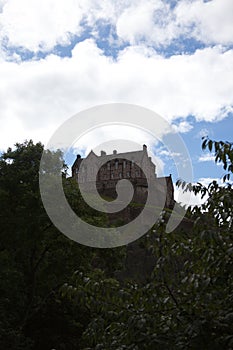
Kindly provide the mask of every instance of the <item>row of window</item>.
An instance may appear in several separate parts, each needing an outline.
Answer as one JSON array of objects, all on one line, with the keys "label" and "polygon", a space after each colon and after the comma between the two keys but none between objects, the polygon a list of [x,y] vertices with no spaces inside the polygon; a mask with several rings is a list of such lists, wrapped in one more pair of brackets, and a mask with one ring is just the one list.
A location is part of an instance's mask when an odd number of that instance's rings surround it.
[{"label": "row of window", "polygon": [[[111,174],[111,179],[122,179],[122,174],[121,172],[117,174]],[[86,178],[85,176],[80,176],[79,174],[79,181],[83,182],[87,179]],[[140,172],[138,171],[135,172],[135,177],[140,177]],[[101,179],[103,180],[107,180],[110,178],[106,175]],[[126,178],[130,178],[130,172],[126,172]]]},{"label": "row of window", "polygon": [[[115,163],[115,169],[117,170],[119,166],[119,162],[117,160]],[[124,159],[123,164],[123,169],[127,168],[126,167],[127,162]],[[107,170],[110,170],[111,164],[109,161],[107,164]],[[75,170],[76,175],[77,174],[79,173],[79,169],[77,167]],[[83,166],[82,169],[83,174],[86,170]],[[135,164],[132,160],[131,166],[134,167],[134,163]],[[93,173],[93,168],[92,169],[91,167],[90,172]]]},{"label": "row of window", "polygon": [[[122,178],[122,173],[118,173],[117,175],[116,173],[114,178],[114,174],[111,174],[111,179],[118,178]],[[140,172],[138,171],[136,171],[135,175],[136,177],[140,177]],[[126,172],[126,177],[130,178],[128,177],[130,177],[130,172]]]},{"label": "row of window", "polygon": [[[136,177],[139,177],[140,176],[140,172],[138,171],[135,172]],[[79,174],[79,170],[77,167],[75,170],[76,175],[77,174]],[[127,172],[126,175],[128,177],[130,177],[130,172]],[[122,177],[122,173],[119,173],[119,177],[121,178]],[[85,171],[83,167],[82,169],[82,173],[86,172]],[[91,169],[90,173],[93,173],[93,169]],[[113,174],[110,175],[113,176]]]},{"label": "row of window", "polygon": [[[115,161],[115,169],[118,169],[119,163],[118,161]],[[109,161],[107,164],[107,169],[110,170],[111,163]],[[125,170],[126,166],[126,162],[124,159],[123,163],[123,167]],[[132,160],[131,166],[134,167],[134,163]]]}]

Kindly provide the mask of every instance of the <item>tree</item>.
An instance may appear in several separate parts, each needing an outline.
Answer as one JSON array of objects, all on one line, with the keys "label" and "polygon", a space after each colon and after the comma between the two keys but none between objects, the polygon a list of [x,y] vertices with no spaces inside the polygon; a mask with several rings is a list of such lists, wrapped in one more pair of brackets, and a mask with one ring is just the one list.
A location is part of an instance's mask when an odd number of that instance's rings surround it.
[{"label": "tree", "polygon": [[[233,279],[232,275],[233,255],[233,242],[232,213],[233,197],[232,184],[228,183],[224,186],[219,186],[215,180],[207,188],[200,184],[194,186],[190,184],[184,184],[183,187],[196,193],[209,194],[207,201],[200,207],[189,208],[188,215],[195,222],[192,231],[174,232],[166,235],[164,219],[152,229],[149,239],[141,238],[153,251],[157,261],[151,280],[146,285],[138,285],[133,280],[120,284],[117,280],[107,278],[103,271],[96,270],[91,272],[78,270],[74,274],[72,283],[63,286],[61,291],[64,298],[74,302],[81,302],[90,313],[91,320],[82,336],[82,349],[159,349],[233,349]],[[224,168],[231,174],[233,157],[232,144],[227,143],[204,140],[202,148],[214,146],[216,161],[222,161]]]},{"label": "tree", "polygon": [[[0,158],[0,200],[1,204],[0,241],[0,261],[2,282],[1,289],[2,302],[0,307],[1,315],[1,334],[0,347],[12,349],[50,349],[57,346],[72,350],[78,343],[77,336],[85,326],[88,315],[78,307],[72,309],[69,302],[60,303],[58,290],[70,277],[79,266],[89,266],[92,260],[93,250],[71,241],[60,233],[53,225],[44,210],[39,191],[39,169],[43,147],[41,143],[34,144],[31,140],[21,144],[16,144],[15,149],[8,149]],[[75,211],[82,215],[93,217],[93,211],[84,204],[76,186],[72,183],[72,192],[70,186],[71,182],[64,175],[63,179],[66,195]],[[51,172],[63,162],[63,173],[66,174],[66,167],[62,158],[62,152],[51,152]],[[66,334],[58,329],[67,330]],[[68,333],[70,340],[66,339]]]},{"label": "tree", "polygon": [[[217,162],[222,161],[223,166],[229,176],[223,178],[225,186],[221,186],[214,180],[207,188],[201,184],[182,184],[185,190],[190,190],[203,195],[208,194],[206,202],[200,207],[189,208],[187,214],[194,224],[192,229],[166,234],[165,228],[168,212],[164,211],[164,215],[148,234],[140,239],[142,244],[154,254],[156,262],[151,278],[145,284],[140,284],[133,280],[118,281],[115,276],[124,256],[124,249],[102,250],[81,246],[63,236],[52,224],[47,216],[40,199],[38,180],[39,162],[44,147],[40,144],[34,145],[32,141],[17,145],[15,150],[10,149],[2,155],[0,162],[0,200],[2,204],[0,228],[0,271],[2,283],[0,289],[2,300],[0,305],[1,317],[1,333],[0,348],[37,350],[54,348],[58,350],[85,349],[146,349],[233,349],[233,279],[232,275],[233,255],[233,242],[232,213],[233,193],[230,178],[232,171],[232,144],[204,139],[202,147],[214,150]],[[97,225],[104,225],[106,218],[87,206],[83,201],[76,183],[64,176],[63,181],[66,195],[73,209],[82,218]],[[53,159],[63,159],[59,151]],[[51,163],[51,170],[56,166],[56,161]]]}]

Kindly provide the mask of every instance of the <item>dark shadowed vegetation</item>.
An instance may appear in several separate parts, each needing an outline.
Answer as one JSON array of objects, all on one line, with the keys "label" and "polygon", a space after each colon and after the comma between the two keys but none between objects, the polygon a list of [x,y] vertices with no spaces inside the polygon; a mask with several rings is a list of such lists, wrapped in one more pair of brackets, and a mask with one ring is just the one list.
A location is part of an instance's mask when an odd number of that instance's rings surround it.
[{"label": "dark shadowed vegetation", "polygon": [[[129,349],[135,350],[178,349],[233,349],[233,224],[232,220],[233,196],[231,177],[233,170],[233,145],[229,142],[217,142],[204,138],[202,147],[214,152],[216,161],[222,163],[224,171],[222,186],[215,181],[208,186],[179,183],[184,188],[209,197],[203,205],[187,209],[187,216],[193,223],[192,228],[165,234],[165,227],[167,211],[158,223],[140,240],[140,244],[153,255],[155,263],[151,276],[143,283],[126,275],[124,279],[117,278],[120,270],[124,271],[127,252],[126,247],[111,249],[95,249],[80,245],[68,239],[56,229],[50,221],[43,207],[39,190],[39,168],[43,147],[40,143],[35,144],[31,141],[16,145],[15,149],[9,149],[0,157],[0,199],[1,205],[0,220],[0,313],[0,349],[28,350]],[[81,217],[94,225],[107,226],[107,217],[93,210],[84,203],[76,183],[71,179],[66,177],[66,167],[63,163],[63,184],[67,199],[75,212]],[[56,152],[53,159],[63,162],[61,152]],[[56,168],[56,162],[50,165]]]}]

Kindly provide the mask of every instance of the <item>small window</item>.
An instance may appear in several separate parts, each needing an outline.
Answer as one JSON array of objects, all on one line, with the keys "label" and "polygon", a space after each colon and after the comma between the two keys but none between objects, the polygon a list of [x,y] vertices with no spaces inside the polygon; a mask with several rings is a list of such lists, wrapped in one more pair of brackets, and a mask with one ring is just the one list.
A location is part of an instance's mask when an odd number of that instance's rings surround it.
[{"label": "small window", "polygon": [[122,173],[119,173],[119,178],[122,178]]},{"label": "small window", "polygon": [[110,163],[111,162],[107,163],[107,169],[110,170]]},{"label": "small window", "polygon": [[116,161],[115,164],[115,169],[118,169],[118,161]]},{"label": "small window", "polygon": [[114,177],[114,174],[111,174],[111,179],[115,178]]},{"label": "small window", "polygon": [[126,173],[127,177],[130,177],[130,173],[128,172]]},{"label": "small window", "polygon": [[125,170],[126,166],[126,161],[124,159],[123,163],[123,167]]}]

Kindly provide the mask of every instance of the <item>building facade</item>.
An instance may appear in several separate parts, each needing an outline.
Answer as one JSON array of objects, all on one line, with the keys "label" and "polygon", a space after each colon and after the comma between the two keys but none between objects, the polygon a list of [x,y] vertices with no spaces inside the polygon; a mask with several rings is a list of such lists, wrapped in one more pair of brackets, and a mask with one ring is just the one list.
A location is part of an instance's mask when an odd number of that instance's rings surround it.
[{"label": "building facade", "polygon": [[145,202],[147,196],[148,184],[147,179],[155,184],[159,194],[160,193],[166,191],[166,202],[165,206],[169,208],[173,207],[174,203],[174,190],[171,176],[161,178],[156,176],[156,167],[152,160],[148,155],[147,146],[144,144],[142,150],[122,153],[118,153],[115,149],[112,154],[108,155],[102,150],[100,156],[96,155],[92,150],[85,159],[85,160],[78,155],[72,167],[72,177],[80,183],[90,183],[91,188],[91,183],[95,182],[96,187],[100,194],[108,197],[115,198],[116,196],[116,185],[119,180],[124,179],[130,180],[134,188],[135,194],[134,200],[138,202]]}]

